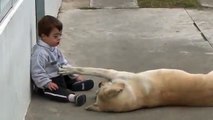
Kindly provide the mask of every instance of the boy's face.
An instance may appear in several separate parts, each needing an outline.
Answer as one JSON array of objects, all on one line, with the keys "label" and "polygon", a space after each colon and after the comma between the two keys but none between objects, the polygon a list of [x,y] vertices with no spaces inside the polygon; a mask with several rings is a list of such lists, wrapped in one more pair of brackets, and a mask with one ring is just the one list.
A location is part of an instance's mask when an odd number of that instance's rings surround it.
[{"label": "boy's face", "polygon": [[61,36],[62,35],[61,31],[60,31],[56,28],[55,28],[50,32],[49,36],[48,36],[44,34],[42,34],[42,40],[50,46],[53,47],[58,46],[60,44]]}]

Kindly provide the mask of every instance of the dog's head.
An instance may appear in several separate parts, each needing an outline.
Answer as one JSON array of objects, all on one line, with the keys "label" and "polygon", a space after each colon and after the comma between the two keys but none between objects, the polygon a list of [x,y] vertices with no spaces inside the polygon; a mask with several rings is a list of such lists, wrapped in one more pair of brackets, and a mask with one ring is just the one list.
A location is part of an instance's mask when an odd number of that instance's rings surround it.
[{"label": "dog's head", "polygon": [[118,96],[123,90],[125,86],[125,84],[121,82],[115,82],[117,83],[109,82],[104,82],[104,83],[102,82],[100,86],[99,91],[98,90],[97,96],[100,100],[105,101],[106,101]]},{"label": "dog's head", "polygon": [[123,91],[125,87],[125,84],[121,82],[101,82],[99,85],[99,89],[96,94],[97,98],[96,96],[96,103],[95,103],[91,105],[86,108],[87,110],[96,111],[108,111],[107,108],[108,108],[114,104],[117,104],[115,103],[120,101],[116,99],[119,98],[120,94],[122,94]]}]

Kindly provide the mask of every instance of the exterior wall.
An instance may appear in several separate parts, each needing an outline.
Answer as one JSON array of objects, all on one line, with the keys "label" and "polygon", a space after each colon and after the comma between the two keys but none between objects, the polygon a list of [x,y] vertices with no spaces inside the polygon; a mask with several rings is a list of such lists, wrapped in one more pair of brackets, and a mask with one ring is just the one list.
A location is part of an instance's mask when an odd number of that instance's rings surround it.
[{"label": "exterior wall", "polygon": [[[17,0],[17,4],[11,9],[5,18],[0,24],[0,81],[0,85],[1,85],[0,89],[1,93],[0,106],[0,120],[24,120],[31,99],[30,76],[30,58],[31,50],[32,46],[36,43],[36,25],[35,4],[35,0]],[[62,0],[45,0],[46,5],[45,8],[45,13],[50,15],[57,16],[58,10],[61,4]]]},{"label": "exterior wall", "polygon": [[14,7],[10,11],[3,21],[1,22],[0,27],[0,58],[1,56],[0,63],[0,85],[1,85],[0,89],[1,93],[0,106],[0,120],[23,120],[27,111],[30,101],[30,71],[29,73],[30,67],[30,61],[31,41],[35,41],[35,2],[32,0],[18,0]]},{"label": "exterior wall", "polygon": [[45,15],[52,15],[56,17],[57,17],[58,13],[58,11],[60,8],[62,0],[45,0]]}]

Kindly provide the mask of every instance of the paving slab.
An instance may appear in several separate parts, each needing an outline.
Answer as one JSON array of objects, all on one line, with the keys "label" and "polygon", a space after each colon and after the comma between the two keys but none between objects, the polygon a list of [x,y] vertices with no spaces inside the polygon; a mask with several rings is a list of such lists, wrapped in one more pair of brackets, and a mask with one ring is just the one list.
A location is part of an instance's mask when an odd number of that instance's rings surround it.
[{"label": "paving slab", "polygon": [[[208,42],[204,41],[199,32],[193,25],[193,22],[183,9],[139,9],[137,10],[84,10],[86,11],[78,10],[73,10],[64,14],[60,17],[63,22],[71,25],[65,28],[64,39],[71,44],[62,44],[62,48],[67,56],[71,56],[77,59],[73,60],[75,64],[86,66],[90,65],[90,66],[114,68],[118,68],[121,70],[128,70],[137,72],[144,70],[165,67],[176,67],[191,71],[191,62],[191,56],[196,57],[192,60],[196,62],[197,69],[192,69],[196,72],[200,72],[204,70],[202,63],[203,60],[199,59],[202,55],[207,55],[211,54],[211,48]],[[181,62],[183,63],[175,62],[179,57]],[[204,53],[202,49],[208,50]],[[149,66],[147,62],[153,63]],[[142,67],[137,67],[139,63]],[[210,68],[205,70],[206,72],[212,68]],[[76,51],[77,46],[80,50]],[[184,65],[190,66],[189,69]],[[195,51],[198,47],[200,50]],[[126,65],[127,63],[130,64],[131,61],[131,65]],[[136,62],[138,59],[140,63]]]},{"label": "paving slab", "polygon": [[198,26],[201,31],[206,37],[209,42],[213,45],[213,9],[207,9],[205,10],[187,10],[195,22]]},{"label": "paving slab", "polygon": [[138,5],[137,0],[90,0],[90,7],[95,8],[138,8]]},{"label": "paving slab", "polygon": [[[185,70],[194,73],[206,73],[212,70],[213,52],[211,47],[208,42],[203,40],[198,30],[194,27],[193,22],[184,9],[132,9],[128,10],[124,9],[111,9],[89,10],[82,10],[76,9],[74,10],[68,10],[61,13],[59,18],[64,24],[63,39],[60,48],[68,60],[74,64],[80,66],[85,66],[109,68],[134,72],[138,72],[151,69],[164,68],[176,68]],[[90,91],[84,92],[87,96],[87,103],[81,107],[76,107],[69,103],[59,103],[47,100],[35,95],[34,94],[25,120],[66,120],[70,119],[81,120],[95,120],[99,119],[104,120],[127,120],[132,119],[139,120],[143,119],[150,120],[208,120],[212,120],[213,114],[213,107],[161,107],[149,109],[142,109],[130,112],[120,113],[115,113],[93,112],[84,110],[84,107],[94,102],[95,91],[100,78],[92,77],[96,83],[95,88]]]},{"label": "paving slab", "polygon": [[202,6],[207,7],[213,8],[213,0],[199,0]]}]

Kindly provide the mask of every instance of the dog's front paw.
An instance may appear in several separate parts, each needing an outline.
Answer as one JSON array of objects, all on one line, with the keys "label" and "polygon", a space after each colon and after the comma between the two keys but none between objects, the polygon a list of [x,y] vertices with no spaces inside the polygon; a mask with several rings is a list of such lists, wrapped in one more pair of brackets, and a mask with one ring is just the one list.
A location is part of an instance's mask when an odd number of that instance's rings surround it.
[{"label": "dog's front paw", "polygon": [[67,73],[66,69],[65,69],[61,67],[59,67],[59,69],[58,73],[63,75],[67,75]]},{"label": "dog's front paw", "polygon": [[93,104],[85,108],[86,110],[91,111],[99,111],[100,112],[101,111],[98,105],[97,104]]},{"label": "dog's front paw", "polygon": [[69,65],[64,65],[61,67],[59,67],[59,72],[57,73],[64,75],[72,74],[72,71],[70,71],[71,66]]}]

